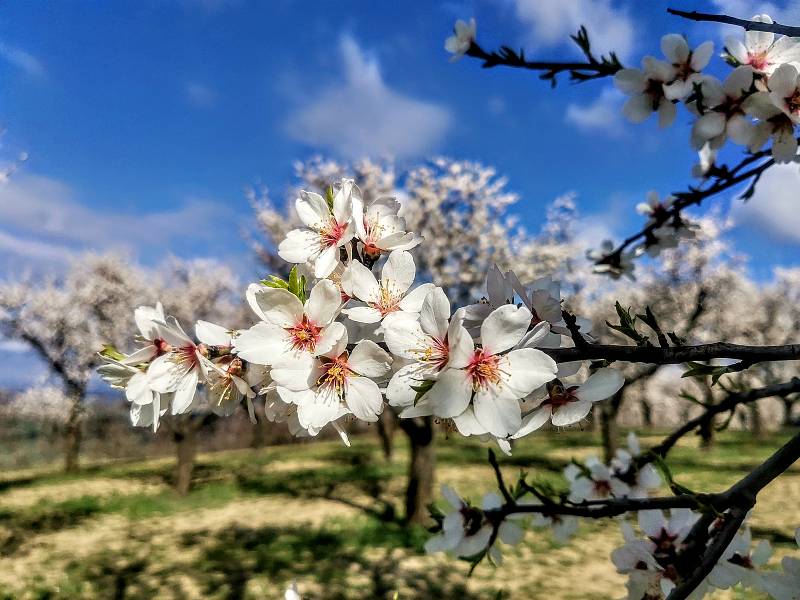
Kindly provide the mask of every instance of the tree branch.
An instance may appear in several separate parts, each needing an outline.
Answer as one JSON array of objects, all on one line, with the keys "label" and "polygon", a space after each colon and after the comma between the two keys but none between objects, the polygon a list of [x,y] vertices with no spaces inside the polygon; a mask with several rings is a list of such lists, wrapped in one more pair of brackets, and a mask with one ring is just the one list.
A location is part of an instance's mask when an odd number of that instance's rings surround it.
[{"label": "tree branch", "polygon": [[587,344],[581,347],[563,348],[542,348],[541,350],[558,362],[605,359],[611,361],[621,361],[633,363],[678,364],[693,361],[703,361],[715,359],[736,359],[744,362],[749,366],[757,362],[772,361],[800,360],[800,344],[795,344],[768,346],[752,346],[721,342],[707,344],[667,347],[602,344]]},{"label": "tree branch", "polygon": [[741,27],[747,31],[757,31],[770,32],[791,37],[800,37],[800,27],[783,25],[776,22],[771,23],[765,23],[738,18],[723,14],[704,13],[696,11],[684,11],[670,8],[666,8],[668,13],[676,16],[695,21],[704,22],[714,22],[728,24]]}]

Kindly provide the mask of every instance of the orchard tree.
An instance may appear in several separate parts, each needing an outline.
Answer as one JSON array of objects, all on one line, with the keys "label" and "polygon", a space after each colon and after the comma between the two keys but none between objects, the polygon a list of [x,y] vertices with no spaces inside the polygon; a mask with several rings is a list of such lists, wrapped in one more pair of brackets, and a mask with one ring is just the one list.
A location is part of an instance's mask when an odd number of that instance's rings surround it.
[{"label": "orchard tree", "polygon": [[[681,600],[739,584],[761,590],[778,599],[798,597],[800,561],[784,557],[782,571],[763,571],[771,551],[766,540],[754,546],[747,520],[760,492],[800,459],[800,434],[796,433],[764,461],[723,492],[695,491],[678,484],[668,465],[671,451],[682,438],[747,405],[800,392],[798,377],[739,389],[729,384],[755,365],[800,360],[800,344],[735,343],[741,332],[723,310],[714,312],[720,330],[709,329],[700,344],[683,339],[679,332],[697,310],[697,303],[681,306],[681,320],[653,309],[619,306],[610,327],[623,337],[601,344],[552,276],[529,281],[532,266],[489,265],[485,277],[464,276],[465,289],[457,286],[460,271],[449,265],[442,238],[425,239],[425,226],[444,235],[449,198],[436,186],[441,177],[463,182],[461,173],[435,163],[419,177],[435,191],[414,201],[429,202],[434,213],[416,220],[400,214],[401,202],[363,193],[352,178],[342,178],[323,188],[302,190],[294,204],[298,222],[277,238],[276,256],[292,266],[247,287],[245,296],[257,322],[251,327],[237,330],[200,321],[192,338],[157,306],[137,309],[140,342],[130,355],[117,355],[113,366],[126,372],[115,381],[156,419],[162,409],[179,415],[191,411],[199,386],[234,403],[261,396],[273,420],[286,420],[292,433],[312,436],[329,427],[349,444],[344,424],[351,419],[375,423],[388,404],[404,419],[434,418],[448,430],[493,443],[509,453],[515,440],[534,434],[547,423],[559,428],[579,425],[598,403],[608,402],[626,383],[621,365],[683,365],[684,375],[707,378],[725,393],[683,421],[657,445],[644,449],[633,435],[609,462],[593,458],[567,466],[562,486],[543,485],[534,474],[507,483],[494,451],[488,451],[496,489],[475,504],[444,487],[447,512],[434,511],[438,532],[425,544],[429,552],[443,551],[473,563],[501,560],[501,546],[519,544],[525,527],[550,527],[559,540],[575,532],[579,520],[618,517],[623,539],[610,558],[619,572],[628,575],[628,598]],[[617,278],[631,275],[645,254],[655,260],[665,250],[694,243],[699,229],[685,211],[739,188],[750,198],[761,175],[777,163],[797,160],[796,123],[800,122],[800,83],[794,62],[800,59],[800,28],[781,26],[762,14],[749,21],[726,16],[673,12],[690,19],[728,22],[746,29],[744,40],[734,36],[726,42],[726,57],[731,69],[723,83],[704,71],[714,54],[711,41],[692,47],[681,35],[665,35],[661,44],[665,59],[645,57],[642,69],[625,68],[616,55],[595,56],[584,28],[574,38],[585,57],[575,62],[532,61],[507,47],[489,52],[477,43],[475,22],[459,22],[445,46],[452,54],[480,59],[485,67],[505,66],[536,71],[553,84],[562,72],[581,82],[610,77],[630,97],[623,110],[630,119],[641,122],[655,112],[662,126],[670,126],[682,105],[693,120],[689,143],[702,153],[698,184],[647,203],[645,225],[617,245],[610,242],[589,254],[595,271]],[[501,247],[483,238],[497,232],[491,201],[451,216],[455,230],[463,213],[483,231],[455,254],[478,264]],[[718,164],[714,152],[738,143],[746,152],[737,164]],[[460,292],[485,280],[487,289],[468,297]],[[744,286],[735,301],[753,302]]]}]

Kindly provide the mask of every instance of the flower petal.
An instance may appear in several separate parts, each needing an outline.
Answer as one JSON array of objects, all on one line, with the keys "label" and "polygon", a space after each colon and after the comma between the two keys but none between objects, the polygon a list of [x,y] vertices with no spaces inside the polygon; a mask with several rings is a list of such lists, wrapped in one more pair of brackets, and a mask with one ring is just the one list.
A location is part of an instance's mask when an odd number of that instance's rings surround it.
[{"label": "flower petal", "polygon": [[532,318],[532,314],[527,308],[508,304],[498,307],[484,321],[481,326],[481,340],[484,350],[492,354],[498,354],[516,345],[524,337]]}]

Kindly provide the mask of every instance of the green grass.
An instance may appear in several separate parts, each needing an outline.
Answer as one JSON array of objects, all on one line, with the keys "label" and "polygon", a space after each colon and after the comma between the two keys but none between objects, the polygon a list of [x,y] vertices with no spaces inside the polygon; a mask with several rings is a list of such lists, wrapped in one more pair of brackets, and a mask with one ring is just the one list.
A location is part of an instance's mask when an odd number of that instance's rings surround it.
[{"label": "green grass", "polygon": [[[34,475],[8,473],[0,483],[0,561],[22,573],[15,580],[0,573],[0,598],[280,598],[286,583],[296,578],[308,598],[390,598],[400,588],[402,598],[551,598],[612,598],[624,594],[618,584],[595,578],[567,581],[569,592],[553,587],[566,572],[582,579],[583,569],[595,565],[600,574],[613,572],[606,551],[595,551],[595,545],[612,548],[620,539],[617,525],[610,521],[586,523],[570,546],[561,549],[545,532],[530,533],[521,548],[505,551],[509,564],[498,571],[482,566],[469,581],[464,563],[424,557],[422,547],[427,536],[425,529],[404,527],[400,518],[407,454],[398,435],[397,457],[387,464],[371,437],[356,438],[351,449],[329,442],[201,455],[193,490],[181,498],[170,490],[173,466],[166,460],[90,464],[81,474],[65,476],[55,470]],[[681,445],[669,455],[669,464],[678,482],[697,489],[723,489],[771,453],[787,436],[778,434],[759,441],[746,434],[728,432],[720,437],[712,452]],[[503,472],[511,479],[522,469],[532,478],[564,488],[561,472],[573,452],[583,454],[598,441],[590,431],[533,436],[515,448],[514,457],[500,457]],[[476,499],[495,488],[485,446],[456,437],[440,442],[436,452],[442,481],[455,484],[461,494]],[[794,502],[792,515],[771,513],[753,526],[755,536],[768,539],[780,550],[794,547],[792,529],[800,519],[800,510]],[[21,492],[31,502],[3,502]],[[749,592],[737,591],[734,598],[756,598]],[[313,523],[303,521],[308,510],[315,514]],[[92,491],[102,479],[104,493]],[[656,443],[658,436],[650,436],[643,445]],[[780,505],[781,496],[764,500]],[[787,476],[800,480],[796,470]]]}]

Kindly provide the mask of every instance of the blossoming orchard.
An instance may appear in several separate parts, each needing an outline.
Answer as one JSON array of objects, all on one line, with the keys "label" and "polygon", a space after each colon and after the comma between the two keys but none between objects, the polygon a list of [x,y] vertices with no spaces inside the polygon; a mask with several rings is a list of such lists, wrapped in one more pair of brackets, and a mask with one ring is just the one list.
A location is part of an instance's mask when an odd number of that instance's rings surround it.
[{"label": "blossoming orchard", "polygon": [[[384,411],[393,411],[401,421],[431,418],[442,431],[488,444],[486,496],[466,499],[445,485],[425,550],[467,560],[467,569],[487,560],[501,568],[502,556],[522,541],[524,528],[547,528],[563,543],[588,520],[610,520],[606,526],[619,528],[619,546],[608,559],[626,577],[629,599],[699,598],[715,589],[742,584],[779,600],[800,599],[800,559],[784,557],[781,569],[764,569],[772,553],[768,541],[752,539],[747,519],[762,490],[800,459],[799,434],[725,491],[713,493],[681,485],[681,471],[670,466],[670,452],[678,441],[743,405],[800,392],[800,379],[794,376],[745,389],[730,384],[728,379],[757,365],[800,360],[800,344],[742,345],[722,338],[691,345],[681,334],[672,314],[656,314],[647,306],[616,306],[617,321],[606,324],[627,342],[602,344],[590,321],[577,313],[554,276],[530,280],[494,265],[486,271],[484,292],[468,302],[449,296],[443,283],[419,277],[418,262],[431,241],[409,228],[402,202],[390,196],[365,194],[351,177],[329,181],[326,190],[301,192],[293,205],[301,224],[278,241],[276,249],[285,266],[244,290],[252,325],[241,330],[199,319],[189,331],[159,305],[138,307],[133,316],[136,326],[130,348],[105,347],[100,374],[112,387],[126,390],[133,425],[158,429],[160,421],[193,411],[199,403],[198,386],[205,388],[209,404],[228,414],[243,404],[255,421],[255,404],[264,403],[266,418],[297,436],[312,437],[329,427],[349,446],[348,425],[353,420],[376,424]],[[641,229],[618,243],[608,242],[587,254],[597,274],[634,279],[637,262],[659,259],[662,250],[695,244],[699,225],[684,212],[735,188],[750,199],[763,173],[779,163],[799,162],[797,132],[800,116],[800,28],[780,25],[764,14],[745,21],[722,15],[670,11],[681,18],[737,24],[744,34],[727,38],[721,56],[711,41],[697,43],[675,33],[662,36],[659,56],[644,56],[640,67],[623,65],[615,53],[597,57],[585,28],[572,37],[584,55],[579,62],[537,62],[506,46],[491,52],[478,42],[476,21],[458,21],[444,48],[455,58],[477,59],[487,68],[504,67],[532,70],[554,85],[562,74],[590,86],[595,79],[610,78],[627,97],[622,113],[635,123],[655,117],[661,127],[672,127],[685,110],[686,140],[700,154],[693,181],[683,191],[653,193],[637,209],[644,219]],[[635,435],[606,462],[593,457],[572,463],[564,470],[562,487],[538,484],[534,468],[508,482],[499,467],[518,439],[536,435],[543,426],[580,429],[596,404],[609,403],[626,384],[624,366],[629,365],[684,365],[685,376],[708,375],[727,396],[682,423],[654,447],[642,447]],[[703,71],[718,59],[730,67],[723,81]],[[722,164],[717,157],[730,147],[739,149],[739,162]],[[591,581],[573,583],[590,591]]]}]

